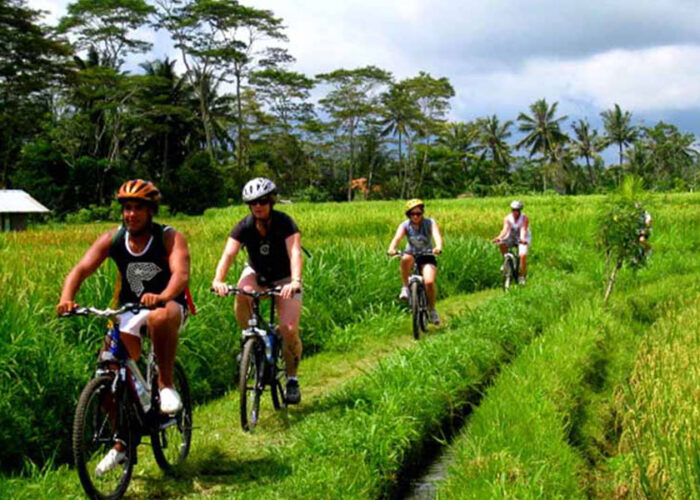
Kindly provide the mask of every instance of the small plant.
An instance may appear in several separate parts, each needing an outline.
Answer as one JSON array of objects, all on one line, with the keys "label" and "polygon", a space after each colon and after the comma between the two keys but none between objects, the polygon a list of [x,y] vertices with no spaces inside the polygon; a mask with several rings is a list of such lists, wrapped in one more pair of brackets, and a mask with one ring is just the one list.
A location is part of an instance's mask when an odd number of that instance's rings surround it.
[{"label": "small plant", "polygon": [[644,228],[644,210],[642,200],[644,193],[641,177],[627,176],[618,189],[610,195],[602,210],[599,220],[598,238],[606,257],[606,282],[605,301],[606,303],[612,291],[618,271],[626,264],[633,270],[637,270],[645,265],[648,252],[647,248],[640,240],[640,230]]}]

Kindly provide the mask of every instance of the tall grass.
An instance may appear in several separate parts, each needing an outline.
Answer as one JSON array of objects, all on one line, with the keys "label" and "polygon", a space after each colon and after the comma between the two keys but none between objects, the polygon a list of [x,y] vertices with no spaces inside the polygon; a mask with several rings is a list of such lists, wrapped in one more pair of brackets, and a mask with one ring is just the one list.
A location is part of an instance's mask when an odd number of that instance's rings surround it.
[{"label": "tall grass", "polygon": [[669,311],[664,319],[654,326],[644,342],[636,362],[626,397],[626,410],[623,417],[623,433],[621,443],[623,466],[619,469],[618,490],[628,492],[634,497],[657,498],[700,498],[700,439],[697,434],[700,427],[700,364],[700,297],[695,297],[682,312]]}]

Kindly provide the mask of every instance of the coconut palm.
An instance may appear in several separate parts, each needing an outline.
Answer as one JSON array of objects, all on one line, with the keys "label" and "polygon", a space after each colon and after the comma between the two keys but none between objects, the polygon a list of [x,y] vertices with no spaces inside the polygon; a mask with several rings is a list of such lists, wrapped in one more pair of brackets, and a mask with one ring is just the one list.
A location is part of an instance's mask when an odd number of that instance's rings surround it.
[{"label": "coconut palm", "polygon": [[501,175],[505,175],[511,160],[510,151],[512,150],[506,140],[511,136],[510,127],[514,124],[510,119],[501,124],[496,114],[488,117],[478,119],[476,123],[479,131],[479,140],[481,147],[481,155],[482,159],[488,159],[492,162],[493,168],[491,181],[495,182],[496,178]]},{"label": "coconut palm", "polygon": [[601,112],[600,116],[602,117],[604,126],[606,133],[604,137],[605,141],[605,146],[612,144],[617,144],[619,148],[619,165],[621,166],[623,162],[623,149],[635,141],[638,135],[637,128],[631,125],[631,114],[628,110],[623,112],[618,104],[615,104],[613,109],[608,110]]},{"label": "coconut palm", "polygon": [[591,162],[598,156],[600,142],[597,130],[590,128],[590,124],[586,120],[580,119],[571,125],[575,135],[572,146],[572,153],[578,158],[583,157],[586,163],[586,167],[588,172],[591,185],[595,184],[595,176]]}]

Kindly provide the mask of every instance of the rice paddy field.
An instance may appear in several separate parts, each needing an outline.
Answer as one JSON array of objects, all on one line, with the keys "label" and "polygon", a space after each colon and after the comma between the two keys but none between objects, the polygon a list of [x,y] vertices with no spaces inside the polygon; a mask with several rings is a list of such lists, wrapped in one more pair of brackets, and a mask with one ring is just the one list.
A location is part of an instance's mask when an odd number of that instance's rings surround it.
[{"label": "rice paddy field", "polygon": [[[621,271],[610,302],[603,304],[605,262],[594,236],[604,197],[535,197],[523,199],[533,232],[528,284],[506,294],[499,289],[501,257],[490,239],[498,234],[510,200],[500,198],[428,201],[425,214],[437,219],[445,239],[445,252],[439,259],[438,284],[443,323],[417,342],[412,339],[408,312],[395,298],[399,289],[398,264],[384,253],[402,217],[402,202],[358,202],[350,204],[295,204],[278,206],[298,221],[304,246],[313,256],[305,260],[302,329],[305,356],[300,369],[303,403],[277,413],[265,398],[261,422],[252,434],[239,429],[235,358],[241,344],[230,301],[213,296],[208,290],[229,230],[245,213],[244,207],[210,210],[200,217],[165,219],[187,237],[192,258],[191,288],[199,310],[182,333],[177,357],[185,364],[195,402],[193,446],[186,464],[173,475],[163,475],[144,444],[126,498],[680,498],[700,498],[700,260],[695,256],[700,242],[700,194],[654,195],[648,207],[654,217],[653,253],[645,269]],[[0,235],[0,498],[84,498],[84,494],[70,462],[70,432],[77,396],[94,371],[95,355],[105,330],[102,321],[84,318],[58,319],[54,311],[65,275],[99,234],[115,224],[41,226],[25,232]],[[76,300],[81,304],[105,307],[110,304],[116,267],[107,263],[85,282]],[[417,480],[437,455],[445,465],[438,477],[417,487]],[[235,282],[244,262],[240,257],[228,277]]]}]

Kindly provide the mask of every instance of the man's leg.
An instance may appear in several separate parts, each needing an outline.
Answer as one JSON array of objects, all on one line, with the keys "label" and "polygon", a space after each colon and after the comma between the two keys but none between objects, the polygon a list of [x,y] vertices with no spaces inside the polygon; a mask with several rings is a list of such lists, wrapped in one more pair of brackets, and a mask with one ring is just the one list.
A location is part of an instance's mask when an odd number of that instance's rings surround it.
[{"label": "man's leg", "polygon": [[400,270],[402,281],[403,286],[408,286],[408,281],[413,269],[414,259],[413,255],[405,254],[401,257]]},{"label": "man's leg", "polygon": [[150,312],[147,320],[148,330],[153,343],[154,352],[158,363],[159,373],[159,388],[173,388],[173,371],[176,354],[179,331],[183,318],[182,306],[178,303],[174,301],[170,301],[163,307],[157,308]]}]

